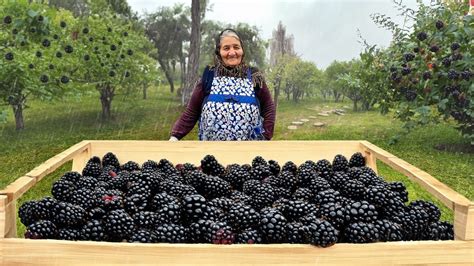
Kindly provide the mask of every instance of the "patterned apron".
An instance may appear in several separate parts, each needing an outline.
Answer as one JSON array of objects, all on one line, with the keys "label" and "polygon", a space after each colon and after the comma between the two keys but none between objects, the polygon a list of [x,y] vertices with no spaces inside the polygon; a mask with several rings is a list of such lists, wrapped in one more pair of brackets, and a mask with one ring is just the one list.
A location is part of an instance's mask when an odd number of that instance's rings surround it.
[{"label": "patterned apron", "polygon": [[250,140],[264,140],[263,134],[262,118],[260,114],[259,105],[253,86],[251,79],[251,73],[248,69],[247,78],[242,78],[219,76],[214,76],[210,93],[202,108],[201,116],[199,122],[199,139],[209,141]]}]

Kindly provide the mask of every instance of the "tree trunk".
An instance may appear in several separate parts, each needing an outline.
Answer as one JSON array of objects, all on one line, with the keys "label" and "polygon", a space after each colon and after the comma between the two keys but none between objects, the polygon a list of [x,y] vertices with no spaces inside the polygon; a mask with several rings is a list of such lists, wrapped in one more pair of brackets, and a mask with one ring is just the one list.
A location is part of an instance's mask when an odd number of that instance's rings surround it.
[{"label": "tree trunk", "polygon": [[24,129],[24,125],[23,110],[23,104],[21,103],[17,104],[12,105],[13,111],[15,116],[16,130],[18,131]]},{"label": "tree trunk", "polygon": [[112,87],[108,84],[104,85],[99,88],[100,92],[100,98],[102,106],[102,113],[101,117],[103,121],[109,120],[111,117],[111,103],[113,99],[114,95],[114,88]]},{"label": "tree trunk", "polygon": [[158,61],[165,74],[165,76],[170,86],[170,92],[173,93],[174,91],[174,85],[173,76],[171,72],[170,74],[170,69],[166,62],[163,59],[159,58],[158,57]]},{"label": "tree trunk", "polygon": [[192,0],[191,13],[192,20],[191,35],[190,47],[189,54],[189,62],[187,68],[186,83],[183,88],[182,101],[183,106],[187,105],[187,104],[190,99],[192,90],[195,83],[198,77],[199,62],[200,54],[200,31],[201,26],[200,7],[200,0]]},{"label": "tree trunk", "polygon": [[146,100],[147,98],[147,87],[148,87],[146,83],[145,82],[142,84],[143,88],[142,86],[143,90],[143,99]]},{"label": "tree trunk", "polygon": [[358,100],[353,100],[353,108],[354,112],[357,112],[358,110],[358,104],[357,106]]}]

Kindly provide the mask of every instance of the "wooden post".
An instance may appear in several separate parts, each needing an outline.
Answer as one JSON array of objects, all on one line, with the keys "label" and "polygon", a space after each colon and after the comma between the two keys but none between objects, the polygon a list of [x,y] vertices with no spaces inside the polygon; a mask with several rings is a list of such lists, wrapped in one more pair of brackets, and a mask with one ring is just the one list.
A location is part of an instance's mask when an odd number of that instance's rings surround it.
[{"label": "wooden post", "polygon": [[17,230],[16,225],[16,201],[8,201],[8,195],[0,195],[0,238],[15,238]]},{"label": "wooden post", "polygon": [[466,206],[455,204],[454,211],[454,227],[455,239],[462,240],[474,240],[474,205],[472,203]]}]

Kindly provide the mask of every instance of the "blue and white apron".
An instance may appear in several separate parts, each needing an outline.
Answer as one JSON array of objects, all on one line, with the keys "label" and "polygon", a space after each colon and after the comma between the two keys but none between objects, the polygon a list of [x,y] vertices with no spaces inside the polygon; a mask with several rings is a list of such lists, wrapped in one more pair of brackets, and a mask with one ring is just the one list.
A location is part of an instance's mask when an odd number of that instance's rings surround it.
[{"label": "blue and white apron", "polygon": [[199,122],[199,140],[219,141],[240,140],[260,140],[264,139],[262,133],[264,132],[262,122],[259,105],[251,79],[251,72],[248,70],[247,78],[243,78],[220,76],[214,76],[211,89],[207,99],[203,105],[201,115]]}]

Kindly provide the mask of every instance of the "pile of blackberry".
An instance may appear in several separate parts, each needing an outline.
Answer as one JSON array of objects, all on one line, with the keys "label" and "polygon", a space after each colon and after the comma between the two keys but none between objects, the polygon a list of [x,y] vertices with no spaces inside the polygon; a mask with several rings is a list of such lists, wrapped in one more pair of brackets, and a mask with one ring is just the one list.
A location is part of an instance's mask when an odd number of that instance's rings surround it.
[{"label": "pile of blackberry", "polygon": [[430,202],[419,200],[408,203],[408,192],[402,183],[385,181],[366,165],[365,157],[359,152],[348,158],[338,153],[332,160],[306,161],[299,165],[289,160],[283,164],[257,156],[248,164],[238,164],[222,165],[214,155],[206,155],[201,161],[201,166],[188,163],[175,165],[165,158],[159,161],[148,160],[141,165],[133,160],[122,164],[111,151],[101,158],[94,156],[86,164],[82,172],[68,172],[52,184],[51,197],[26,202],[19,209],[20,220],[27,228],[25,237],[32,239],[48,239],[155,243],[269,244],[274,243],[300,243],[326,247],[339,243],[365,243],[385,241],[422,240],[449,240],[454,238],[453,225],[440,220],[440,211],[437,206]]}]

